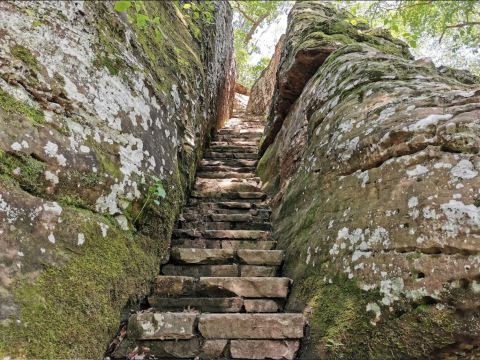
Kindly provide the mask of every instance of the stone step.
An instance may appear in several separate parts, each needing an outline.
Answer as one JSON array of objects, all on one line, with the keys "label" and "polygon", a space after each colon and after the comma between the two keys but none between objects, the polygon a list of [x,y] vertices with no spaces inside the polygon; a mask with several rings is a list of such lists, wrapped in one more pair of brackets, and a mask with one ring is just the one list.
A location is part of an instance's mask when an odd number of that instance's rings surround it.
[{"label": "stone step", "polygon": [[212,265],[217,264],[225,264],[236,263],[254,265],[271,265],[278,266],[282,264],[284,256],[284,251],[280,250],[247,250],[219,249],[175,248],[171,250],[169,263],[180,264],[201,265],[208,264]]},{"label": "stone step", "polygon": [[183,265],[167,264],[162,266],[161,274],[168,276],[187,276],[196,278],[205,277],[273,277],[277,275],[279,266],[268,266],[246,265],[231,264],[227,265]]},{"label": "stone step", "polygon": [[236,179],[212,179],[197,177],[194,187],[194,191],[205,192],[214,192],[212,191],[221,192],[261,192],[261,181],[258,181],[258,178]]},{"label": "stone step", "polygon": [[200,238],[192,239],[179,238],[177,239],[173,238],[171,241],[173,247],[184,248],[214,249],[247,249],[270,250],[275,248],[277,242],[271,241],[242,240],[218,240],[204,239]]},{"label": "stone step", "polygon": [[185,311],[198,311],[204,313],[241,313],[245,312],[250,313],[276,313],[283,310],[284,305],[284,301],[275,299],[243,299],[239,297],[212,298],[208,297],[201,298],[197,297],[187,298],[166,298],[155,296],[148,296],[148,304],[155,310],[176,312]]},{"label": "stone step", "polygon": [[240,268],[237,264],[223,265],[183,265],[167,264],[162,266],[161,274],[169,276],[186,276],[198,278],[203,277],[238,277],[241,275]]},{"label": "stone step", "polygon": [[[254,166],[250,167],[245,166],[239,167],[223,165],[201,165],[200,163],[199,169],[198,167],[199,172],[203,173],[207,172],[212,172],[235,173],[245,173],[249,175],[248,177],[257,177],[256,172],[255,174],[256,169]],[[200,177],[204,177],[206,176],[202,176]]]},{"label": "stone step", "polygon": [[239,199],[243,199],[247,200],[251,199],[262,200],[266,199],[267,195],[263,192],[257,191],[224,191],[218,192],[214,190],[206,191],[198,191],[194,190],[191,194],[192,197],[197,198],[208,198],[229,199],[234,200]]},{"label": "stone step", "polygon": [[254,230],[269,231],[271,230],[271,226],[270,222],[261,220],[257,222],[253,221],[249,222],[230,222],[210,221],[201,220],[197,221],[186,221],[177,223],[177,228],[182,229],[212,230]]},{"label": "stone step", "polygon": [[240,167],[255,168],[257,164],[257,160],[243,159],[232,159],[226,158],[224,159],[211,160],[209,159],[202,159],[200,163],[200,167],[207,166],[221,166],[236,167]]},{"label": "stone step", "polygon": [[219,129],[217,133],[220,135],[243,134],[241,135],[263,135],[263,127],[259,127],[254,130],[253,129],[237,128],[239,129],[225,128]]},{"label": "stone step", "polygon": [[154,281],[153,290],[153,295],[160,297],[213,297],[232,297],[255,298],[287,298],[289,287],[291,280],[283,277],[201,277],[197,280],[195,277],[181,276],[157,276]]},{"label": "stone step", "polygon": [[234,313],[200,314],[196,312],[191,311],[187,312],[142,312],[131,315],[129,319],[127,334],[136,340],[184,340],[196,337],[197,325],[198,320],[198,331],[201,336],[206,339],[299,339],[303,337],[305,321],[302,314],[292,313],[261,314],[255,313]]},{"label": "stone step", "polygon": [[[168,311],[177,311],[194,310],[203,312],[230,313],[241,312],[244,306],[245,300],[240,297],[212,298],[208,297],[201,298],[197,297],[187,298],[165,298],[152,295],[148,297],[148,302],[151,307],[157,310]],[[250,312],[262,312],[260,311],[252,311],[255,310],[262,310],[261,306],[257,305],[257,309],[255,308],[254,304],[249,304]]]},{"label": "stone step", "polygon": [[[295,355],[299,347],[299,340],[270,340],[266,339],[260,340],[241,340],[213,339],[205,340],[198,336],[191,339],[185,340],[142,340],[137,344],[131,344],[125,341],[113,355],[113,359],[124,359],[128,358],[135,359],[223,359],[229,358],[234,359],[277,359],[290,360],[295,359]],[[136,346],[136,350],[132,351]]]},{"label": "stone step", "polygon": [[208,150],[205,153],[204,159],[218,159],[222,158],[241,159],[250,159],[257,160],[258,158],[258,154],[254,153],[231,152],[216,152]]},{"label": "stone step", "polygon": [[252,172],[248,172],[224,171],[215,171],[208,169],[206,170],[208,171],[201,170],[196,173],[198,177],[214,179],[246,179],[255,178],[256,176],[257,175]]},{"label": "stone step", "polygon": [[258,142],[261,138],[261,134],[248,134],[231,133],[229,134],[219,134],[215,135],[214,140],[215,141],[222,142],[241,141]]},{"label": "stone step", "polygon": [[210,209],[207,207],[203,208],[199,207],[194,207],[190,208],[186,208],[180,217],[179,224],[182,223],[199,221],[214,222],[234,222],[238,224],[250,222],[258,222],[269,223],[269,217],[270,213],[266,210],[246,209],[216,209],[214,208]]},{"label": "stone step", "polygon": [[278,359],[293,360],[299,348],[299,340],[232,340],[230,343],[230,354],[233,359]]},{"label": "stone step", "polygon": [[224,152],[245,153],[252,153],[257,154],[258,152],[258,147],[255,145],[251,146],[251,145],[246,146],[244,145],[237,145],[227,144],[222,142],[222,143],[217,144],[213,144],[213,143],[210,145],[209,150],[215,152]]},{"label": "stone step", "polygon": [[210,148],[213,148],[221,146],[235,146],[239,147],[243,149],[247,147],[257,148],[258,150],[258,145],[259,141],[254,141],[246,140],[238,139],[240,140],[219,141],[212,141],[210,144]]},{"label": "stone step", "polygon": [[303,337],[305,321],[302,314],[286,313],[281,313],[277,314],[201,314],[199,317],[198,328],[200,333],[204,338],[211,339],[299,339]]},{"label": "stone step", "polygon": [[173,234],[173,238],[199,238],[210,239],[233,240],[268,240],[271,233],[267,231],[253,230],[206,230],[184,229],[174,229]]},{"label": "stone step", "polygon": [[226,213],[231,210],[236,212],[239,211],[243,211],[251,213],[255,215],[258,212],[271,212],[271,207],[267,204],[255,202],[247,201],[221,201],[209,202],[202,199],[197,199],[193,198],[195,199],[190,199],[189,205],[186,209],[186,211],[206,210],[211,211],[217,213]]},{"label": "stone step", "polygon": [[239,159],[244,159],[257,160],[258,158],[258,154],[254,153],[231,152],[216,152],[208,150],[205,153],[204,159],[220,159],[224,158]]}]

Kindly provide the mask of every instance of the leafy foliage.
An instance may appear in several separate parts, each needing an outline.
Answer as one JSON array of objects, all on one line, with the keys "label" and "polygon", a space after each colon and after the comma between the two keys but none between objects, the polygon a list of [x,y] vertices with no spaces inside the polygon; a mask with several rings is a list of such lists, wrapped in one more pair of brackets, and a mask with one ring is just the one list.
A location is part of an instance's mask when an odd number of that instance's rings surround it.
[{"label": "leafy foliage", "polygon": [[147,196],[145,200],[141,209],[135,218],[134,223],[139,219],[147,205],[151,202],[157,205],[160,205],[160,198],[166,198],[166,192],[160,179],[155,176],[151,176],[153,183],[149,187],[147,192]]},{"label": "leafy foliage", "polygon": [[160,20],[159,17],[151,18],[146,14],[146,10],[144,6],[143,1],[136,1],[120,0],[115,2],[114,9],[119,12],[126,12],[133,7],[134,11],[133,13],[129,13],[128,17],[131,22],[135,22],[139,27],[146,27],[147,23],[158,24]]},{"label": "leafy foliage", "polygon": [[[437,53],[442,53],[437,62],[443,64],[460,67],[466,67],[474,71],[480,67],[480,62],[478,55],[480,48],[480,2],[474,0],[454,1],[399,0],[395,1],[382,1],[377,0],[368,2],[362,1],[343,1],[340,5],[346,6],[355,17],[352,21],[366,21],[373,27],[382,26],[388,28],[393,35],[406,41],[417,55],[433,57]],[[465,61],[465,56],[470,55],[471,61]],[[437,40],[435,45],[432,40]]]},{"label": "leafy foliage", "polygon": [[236,58],[238,81],[244,85],[250,87],[268,62],[263,59],[252,67],[249,63],[250,58],[253,54],[261,52],[258,45],[253,42],[254,35],[262,28],[271,24],[277,19],[279,15],[288,11],[291,5],[289,1],[280,1],[258,0],[245,1],[239,0],[229,0],[235,12],[234,23],[234,43]]}]

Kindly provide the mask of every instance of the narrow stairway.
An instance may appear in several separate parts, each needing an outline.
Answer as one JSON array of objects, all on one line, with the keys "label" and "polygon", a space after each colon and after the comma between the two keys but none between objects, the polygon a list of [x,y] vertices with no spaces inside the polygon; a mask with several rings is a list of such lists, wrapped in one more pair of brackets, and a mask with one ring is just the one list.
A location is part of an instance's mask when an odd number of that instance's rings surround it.
[{"label": "narrow stairway", "polygon": [[[282,250],[274,250],[275,242],[270,239],[270,212],[266,194],[261,191],[261,180],[255,175],[258,145],[263,129],[260,118],[248,116],[241,110],[219,131],[200,164],[194,190],[173,234],[170,259],[154,282],[152,293],[148,300],[150,309],[131,315],[128,327],[129,348],[137,347],[133,353],[123,355],[130,359],[182,358],[189,359],[294,359],[304,332],[304,319],[302,314],[282,312],[292,280],[277,276],[285,255]],[[123,343],[117,354],[127,349]]]}]

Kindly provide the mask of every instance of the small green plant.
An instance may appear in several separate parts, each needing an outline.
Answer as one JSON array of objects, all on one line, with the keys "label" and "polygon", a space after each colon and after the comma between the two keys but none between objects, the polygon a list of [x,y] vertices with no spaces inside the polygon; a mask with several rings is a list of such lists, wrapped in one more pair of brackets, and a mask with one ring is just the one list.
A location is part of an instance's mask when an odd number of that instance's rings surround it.
[{"label": "small green plant", "polygon": [[119,12],[125,12],[129,10],[133,4],[134,14],[128,14],[128,17],[131,22],[135,22],[137,26],[141,27],[145,27],[149,23],[155,24],[159,25],[160,21],[159,17],[151,18],[144,13],[145,9],[142,1],[119,0],[115,2],[114,9]]},{"label": "small green plant", "polygon": [[153,183],[149,187],[147,191],[147,195],[146,199],[143,204],[143,205],[133,222],[135,223],[139,218],[148,204],[149,204],[152,200],[154,204],[159,205],[160,203],[160,198],[166,198],[166,192],[160,179],[155,176],[151,176]]},{"label": "small green plant", "polygon": [[195,20],[203,20],[210,25],[214,23],[214,17],[212,11],[214,10],[214,6],[211,2],[207,1],[199,4],[192,2],[186,3],[182,5],[183,10],[187,13],[187,15],[191,17]]}]

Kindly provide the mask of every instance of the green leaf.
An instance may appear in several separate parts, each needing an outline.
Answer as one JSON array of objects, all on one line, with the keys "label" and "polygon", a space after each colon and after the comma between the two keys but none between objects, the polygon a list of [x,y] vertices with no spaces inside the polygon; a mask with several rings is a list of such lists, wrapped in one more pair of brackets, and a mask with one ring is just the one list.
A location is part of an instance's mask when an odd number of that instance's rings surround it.
[{"label": "green leaf", "polygon": [[192,6],[192,4],[190,3],[186,3],[183,5],[183,9],[190,9]]},{"label": "green leaf", "polygon": [[150,18],[146,15],[142,14],[137,14],[136,17],[136,22],[139,27],[144,27],[146,25],[147,21]]},{"label": "green leaf", "polygon": [[119,12],[123,12],[128,10],[131,7],[132,3],[131,1],[120,0],[115,2],[114,9]]},{"label": "green leaf", "polygon": [[157,184],[156,195],[157,195],[162,198],[165,198],[166,197],[166,193],[164,189],[162,184]]},{"label": "green leaf", "polygon": [[156,17],[152,19],[151,22],[158,25],[160,24],[160,18],[158,17]]},{"label": "green leaf", "polygon": [[160,201],[155,199],[155,200],[152,201],[157,205],[160,205]]}]

